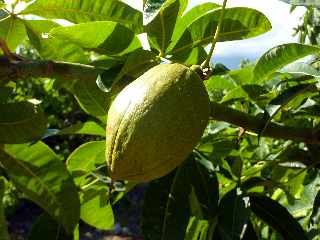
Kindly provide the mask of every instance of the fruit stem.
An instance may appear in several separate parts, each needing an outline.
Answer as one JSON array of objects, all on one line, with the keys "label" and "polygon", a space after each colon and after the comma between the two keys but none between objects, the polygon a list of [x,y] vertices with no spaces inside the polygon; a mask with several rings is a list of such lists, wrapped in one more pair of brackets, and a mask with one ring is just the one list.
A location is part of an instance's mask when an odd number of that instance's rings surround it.
[{"label": "fruit stem", "polygon": [[220,30],[222,26],[222,23],[224,18],[225,10],[227,2],[227,0],[224,0],[223,3],[220,16],[218,23],[213,40],[212,41],[211,47],[207,57],[203,63],[202,62],[201,67],[202,69],[209,68],[210,66],[210,61],[212,57],[214,49],[219,37]]}]

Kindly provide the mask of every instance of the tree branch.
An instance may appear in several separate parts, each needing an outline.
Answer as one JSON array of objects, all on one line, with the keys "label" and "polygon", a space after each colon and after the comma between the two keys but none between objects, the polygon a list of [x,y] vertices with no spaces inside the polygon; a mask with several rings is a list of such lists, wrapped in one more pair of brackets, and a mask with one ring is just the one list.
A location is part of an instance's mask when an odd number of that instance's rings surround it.
[{"label": "tree branch", "polygon": [[[239,111],[218,103],[211,102],[211,118],[215,120],[227,122],[241,127],[247,130],[257,133],[261,130],[261,119]],[[271,122],[267,126],[265,130],[262,135],[267,137],[285,139],[303,142],[313,144],[320,144],[320,131],[316,129],[312,128],[301,128],[285,126],[276,123]]]},{"label": "tree branch", "polygon": [[29,60],[23,61],[11,61],[6,57],[2,56],[0,59],[0,83],[3,82],[5,83],[11,80],[23,79],[33,77],[44,77],[60,79],[65,80],[73,80],[75,79],[83,80],[97,79],[98,74],[102,73],[103,70],[87,65],[72,63],[61,62],[47,61],[33,61]]}]

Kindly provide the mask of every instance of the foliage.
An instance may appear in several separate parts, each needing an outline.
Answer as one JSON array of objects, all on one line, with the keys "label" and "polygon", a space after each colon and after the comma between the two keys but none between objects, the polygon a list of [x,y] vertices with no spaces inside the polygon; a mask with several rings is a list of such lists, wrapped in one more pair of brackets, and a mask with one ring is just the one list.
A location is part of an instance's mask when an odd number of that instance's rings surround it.
[{"label": "foliage", "polygon": [[[109,105],[122,88],[153,66],[165,61],[179,62],[189,66],[202,63],[207,56],[204,48],[212,42],[221,12],[221,6],[208,3],[196,6],[184,13],[188,0],[166,1],[147,24],[143,25],[143,13],[118,0],[102,1],[35,0],[18,12],[18,0],[11,5],[0,4],[0,40],[6,43],[11,51],[22,52],[26,59],[13,59],[4,51],[0,59],[0,199],[5,198],[6,189],[13,185],[28,199],[42,208],[44,212],[34,224],[28,238],[32,240],[49,233],[60,239],[79,239],[79,222],[83,221],[97,229],[111,229],[114,223],[114,205],[136,184],[132,182],[113,182],[106,171],[104,133]],[[320,223],[319,213],[320,205],[319,123],[320,118],[319,71],[311,65],[304,63],[289,64],[305,56],[319,53],[319,47],[292,43],[274,47],[261,56],[256,65],[244,64],[241,69],[231,70],[215,64],[212,76],[204,83],[212,101],[212,118],[200,142],[184,163],[168,175],[149,183],[145,197],[141,227],[145,239],[318,239]],[[267,17],[255,9],[238,7],[226,9],[218,41],[242,40],[263,34],[272,28]],[[4,213],[5,204],[0,204],[0,239],[8,239]],[[147,33],[150,50],[144,50],[138,36],[142,31]],[[21,45],[30,46],[31,54],[21,51]],[[63,19],[68,21],[68,25],[61,25],[52,19]],[[30,81],[37,87],[28,88]],[[43,18],[29,18],[30,14]],[[61,107],[52,110],[55,104]],[[61,147],[60,139],[66,144]],[[65,118],[69,124],[62,124]]]}]

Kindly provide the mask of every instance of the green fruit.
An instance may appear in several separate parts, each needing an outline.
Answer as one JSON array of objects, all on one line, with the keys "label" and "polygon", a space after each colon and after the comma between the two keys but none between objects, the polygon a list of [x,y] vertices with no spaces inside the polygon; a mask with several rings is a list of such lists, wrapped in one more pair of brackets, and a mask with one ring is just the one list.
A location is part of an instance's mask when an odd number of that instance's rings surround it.
[{"label": "green fruit", "polygon": [[124,88],[113,101],[108,113],[106,148],[107,162],[110,176],[116,180],[128,180],[142,182],[149,181],[164,176],[183,162],[191,152],[201,137],[209,119],[209,98],[199,75],[182,64],[161,64],[152,68]]}]

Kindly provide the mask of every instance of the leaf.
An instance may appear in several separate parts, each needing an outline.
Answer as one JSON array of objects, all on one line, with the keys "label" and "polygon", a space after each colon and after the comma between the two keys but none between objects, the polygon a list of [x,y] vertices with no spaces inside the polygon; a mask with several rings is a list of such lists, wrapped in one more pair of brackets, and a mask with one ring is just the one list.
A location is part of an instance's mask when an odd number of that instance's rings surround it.
[{"label": "leaf", "polygon": [[315,89],[313,91],[317,91],[315,86],[313,85],[315,84],[300,84],[295,86],[294,86],[287,89],[277,96],[276,98],[272,99],[266,108],[262,120],[263,125],[259,134],[261,136],[268,125],[279,111],[291,101],[299,95],[309,90]]},{"label": "leaf", "polygon": [[[239,40],[257,36],[270,30],[271,29],[271,25],[268,19],[263,14],[256,10],[242,7],[235,7],[226,9],[224,18],[218,40],[220,42],[224,41]],[[198,18],[191,24],[187,28],[175,46],[166,53],[168,54],[175,55],[184,51],[190,51],[192,48],[209,44],[212,40],[217,26],[221,11],[221,9],[213,10]]]},{"label": "leaf", "polygon": [[170,44],[168,48],[168,50],[175,45],[182,35],[183,33],[189,25],[193,23],[196,19],[206,14],[208,11],[213,10],[220,7],[220,5],[213,3],[208,2],[196,6],[194,7],[183,15],[183,16],[178,18],[172,36]]},{"label": "leaf", "polygon": [[93,172],[99,167],[106,163],[105,154],[105,141],[92,141],[81,145],[75,150],[70,154],[66,162],[68,170],[72,173],[74,181],[78,186],[83,186],[89,183],[87,181],[95,181],[87,175]]},{"label": "leaf", "polygon": [[72,171],[79,170],[92,171],[96,169],[97,165],[105,163],[105,141],[92,141],[81,145],[75,150],[70,154],[67,160],[67,167],[70,172]]},{"label": "leaf", "polygon": [[[125,86],[133,80],[137,78],[148,70],[155,65],[159,64],[159,60],[158,60],[156,55],[152,52],[141,49],[138,49],[133,52],[129,54],[120,71],[117,76],[113,79],[109,79],[109,83],[104,86],[108,89],[112,88],[111,89],[114,95],[118,93]],[[103,82],[105,83],[108,82],[104,79],[110,77],[110,72],[108,71],[109,75],[103,73],[102,78],[104,78]]]},{"label": "leaf", "polygon": [[127,48],[128,48],[134,37],[134,33],[129,29],[122,25],[118,23],[109,21],[97,21],[95,22],[82,23],[71,26],[53,28],[49,33],[49,37],[51,37],[66,41],[67,42],[75,44],[83,48],[90,49],[102,54],[115,55],[120,53]]},{"label": "leaf", "polygon": [[243,196],[237,194],[236,188],[226,193],[221,200],[219,206],[219,216],[218,223],[217,227],[219,232],[222,239],[240,239],[241,234],[243,230],[249,219],[249,210]]},{"label": "leaf", "polygon": [[320,48],[315,46],[301,44],[295,43],[288,43],[290,44],[285,44],[277,46],[269,50],[265,53],[260,58],[256,64],[254,70],[254,80],[256,83],[260,83],[269,78],[274,73],[279,69],[299,59],[312,54],[317,54],[320,50]]},{"label": "leaf", "polygon": [[279,70],[279,72],[286,73],[300,74],[312,76],[316,77],[320,77],[320,73],[317,69],[313,67],[309,64],[301,62],[295,62],[291,64],[290,64]]},{"label": "leaf", "polygon": [[73,0],[72,2],[68,1],[60,0],[37,0],[21,12],[18,14],[32,14],[51,19],[64,19],[74,23],[88,22],[95,21],[112,21],[120,23],[128,27],[132,30],[139,33],[142,29],[142,21],[143,17],[141,12],[118,0],[110,0],[106,1],[102,0]]},{"label": "leaf", "polygon": [[212,92],[218,89],[223,90],[230,90],[236,87],[237,86],[235,82],[233,80],[226,76],[219,76],[213,75],[215,76],[211,76],[208,80],[204,82],[205,85],[207,90],[210,92]]},{"label": "leaf", "polygon": [[169,44],[174,28],[178,14],[180,6],[180,0],[176,1],[177,0],[167,0],[161,7],[159,11],[155,16],[145,27],[149,39],[152,47],[156,48],[162,54],[164,53]]},{"label": "leaf", "polygon": [[12,95],[13,89],[12,87],[0,87],[0,104],[5,103],[7,102],[8,98]]},{"label": "leaf", "polygon": [[277,202],[265,196],[258,196],[250,195],[250,202],[251,210],[260,218],[265,222],[272,227],[278,232],[280,233],[284,240],[293,240],[291,239],[308,240],[303,229],[299,223],[291,216],[287,209],[282,206]]},{"label": "leaf", "polygon": [[193,217],[190,218],[188,226],[186,230],[186,235],[184,239],[185,240],[206,240],[209,227],[209,222],[206,220],[201,220],[193,216]]},{"label": "leaf", "polygon": [[318,7],[320,6],[319,2],[318,4],[317,1],[313,0],[279,0],[281,1],[292,4],[292,5],[303,6],[313,6]]},{"label": "leaf", "polygon": [[7,224],[5,216],[4,208],[3,203],[3,199],[5,192],[5,181],[3,177],[0,177],[0,239],[3,240],[8,240],[10,239],[7,227]]},{"label": "leaf", "polygon": [[57,156],[48,146],[41,142],[38,142],[32,145],[23,144],[15,145],[5,145],[5,152],[0,150],[0,161],[11,180],[15,185],[18,188],[24,193],[26,197],[34,202],[44,209],[49,214],[62,224],[65,229],[68,233],[72,233],[78,222],[80,214],[80,206],[78,194],[76,187],[71,177],[68,173],[62,161]]},{"label": "leaf", "polygon": [[251,84],[254,83],[253,74],[253,66],[250,66],[246,67],[228,72],[228,75],[235,81],[237,85]]},{"label": "leaf", "polygon": [[221,102],[227,102],[232,100],[245,99],[250,99],[248,94],[244,90],[241,86],[237,86],[239,87],[234,88],[226,94],[224,96]]},{"label": "leaf", "polygon": [[114,222],[113,210],[110,204],[108,193],[108,188],[105,186],[97,186],[95,185],[86,190],[81,193],[81,219],[88,224],[98,229],[107,230],[113,228]]},{"label": "leaf", "polygon": [[197,216],[197,217],[209,220],[216,216],[218,208],[219,194],[219,185],[216,173],[207,167],[206,163],[202,162],[206,160],[200,160],[196,158],[193,161],[192,172],[189,173],[191,178],[193,179],[191,183],[196,196],[200,206],[202,210],[202,216]]},{"label": "leaf", "polygon": [[88,135],[93,135],[105,137],[105,129],[97,123],[93,121],[88,121],[83,123],[81,122],[77,123],[67,128],[63,129],[60,131],[58,131],[57,135],[81,134]]},{"label": "leaf", "polygon": [[256,232],[255,231],[254,227],[253,226],[252,221],[248,221],[244,235],[242,239],[243,240],[259,240],[259,239]]},{"label": "leaf", "polygon": [[15,17],[9,17],[4,19],[0,20],[0,39],[2,39],[6,42],[8,46],[11,51],[15,51],[16,47],[23,41],[26,36],[26,30],[23,23],[19,18]]},{"label": "leaf", "polygon": [[189,203],[185,200],[187,199],[191,189],[188,183],[189,179],[188,169],[190,166],[191,161],[185,161],[185,163],[179,167],[177,171],[158,180],[152,182],[148,188],[145,195],[142,219],[142,231],[146,240],[150,239],[155,240],[159,239],[163,240],[170,239],[184,239],[185,231],[187,227],[189,219]]},{"label": "leaf", "polygon": [[28,235],[28,240],[41,240],[45,235],[47,240],[73,240],[73,236],[67,235],[62,226],[58,223],[49,215],[45,213],[43,213],[36,219]]},{"label": "leaf", "polygon": [[17,103],[0,104],[0,143],[18,143],[31,142],[29,141],[40,139],[46,128],[46,118],[41,110],[37,106],[32,104],[29,102],[19,102]]},{"label": "leaf", "polygon": [[28,36],[31,44],[38,52],[42,58],[49,60],[64,61],[80,63],[89,63],[89,58],[85,54],[84,50],[80,47],[76,45],[66,41],[54,38],[48,38],[48,34],[52,28],[55,28],[61,25],[49,20],[23,20],[26,27]]},{"label": "leaf", "polygon": [[80,106],[84,111],[90,115],[94,116],[104,121],[106,120],[107,113],[110,99],[110,94],[103,92],[97,85],[96,81],[88,80],[90,79],[86,80],[81,79],[81,80],[76,81],[71,92],[73,93],[76,99]]},{"label": "leaf", "polygon": [[207,54],[204,48],[202,47],[196,47],[187,52],[183,52],[176,54],[169,59],[174,61],[182,63],[189,66],[194,65],[198,65],[200,64],[206,59],[207,55]]},{"label": "leaf", "polygon": [[310,217],[311,223],[315,225],[319,225],[320,227],[320,190],[319,190],[314,200],[313,206],[312,213]]}]

